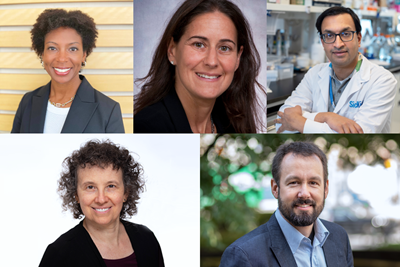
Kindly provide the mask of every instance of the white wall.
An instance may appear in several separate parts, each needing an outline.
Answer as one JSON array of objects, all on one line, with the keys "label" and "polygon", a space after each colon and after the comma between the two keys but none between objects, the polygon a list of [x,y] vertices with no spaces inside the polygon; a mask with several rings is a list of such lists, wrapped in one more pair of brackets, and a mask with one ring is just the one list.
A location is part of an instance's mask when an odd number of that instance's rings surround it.
[{"label": "white wall", "polygon": [[58,176],[62,170],[62,160],[87,141],[96,138],[101,140],[108,138],[115,143],[123,146],[138,155],[132,154],[143,166],[145,174],[147,191],[143,193],[138,209],[138,214],[129,221],[146,225],[154,232],[161,246],[166,266],[182,267],[199,266],[200,237],[199,192],[200,188],[199,179],[199,135],[3,135],[0,139],[0,202],[2,206],[2,212],[0,225],[2,230],[0,256],[0,266],[25,266],[38,266],[46,247],[66,231],[78,224],[70,212],[62,213],[60,196],[56,193]]}]

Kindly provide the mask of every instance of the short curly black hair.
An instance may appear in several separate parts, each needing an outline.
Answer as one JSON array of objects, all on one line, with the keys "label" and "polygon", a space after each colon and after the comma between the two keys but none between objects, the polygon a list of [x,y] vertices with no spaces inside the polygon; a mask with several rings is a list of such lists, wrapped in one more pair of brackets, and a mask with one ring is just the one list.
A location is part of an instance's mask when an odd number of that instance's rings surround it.
[{"label": "short curly black hair", "polygon": [[113,143],[109,140],[102,141],[96,140],[90,140],[78,150],[75,150],[72,154],[63,161],[63,166],[64,170],[61,174],[61,177],[58,181],[58,191],[63,202],[62,206],[64,211],[70,209],[75,219],[79,219],[84,216],[79,203],[76,199],[78,179],[77,172],[78,168],[84,168],[87,166],[95,166],[105,168],[112,165],[113,169],[117,171],[121,169],[123,174],[124,193],[128,195],[120,213],[120,218],[124,219],[137,213],[137,205],[140,198],[139,194],[144,191],[143,167],[133,158],[128,150]]},{"label": "short curly black hair", "polygon": [[61,27],[65,27],[75,29],[82,39],[83,49],[87,56],[91,53],[95,45],[98,34],[94,20],[86,14],[78,10],[72,11],[67,11],[63,9],[46,9],[40,14],[35,23],[31,32],[32,48],[38,56],[42,56],[44,49],[45,36],[51,31]]}]

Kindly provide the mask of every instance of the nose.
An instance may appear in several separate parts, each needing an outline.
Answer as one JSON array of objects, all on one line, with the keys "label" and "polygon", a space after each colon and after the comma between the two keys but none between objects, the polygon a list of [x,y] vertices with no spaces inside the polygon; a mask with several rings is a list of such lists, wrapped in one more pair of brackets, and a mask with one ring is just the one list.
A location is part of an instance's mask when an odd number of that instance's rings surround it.
[{"label": "nose", "polygon": [[101,190],[99,190],[96,197],[95,202],[99,204],[103,204],[108,202],[108,200],[109,200],[107,195],[105,191]]},{"label": "nose", "polygon": [[310,194],[309,189],[307,184],[302,184],[298,193],[298,198],[303,199],[309,199],[311,197]]},{"label": "nose", "polygon": [[205,55],[204,63],[211,68],[214,68],[218,66],[218,55],[216,49],[208,49],[206,56]]},{"label": "nose", "polygon": [[334,47],[336,48],[340,48],[344,46],[344,43],[341,39],[339,35],[338,36],[337,34],[336,39],[334,43]]},{"label": "nose", "polygon": [[61,50],[57,53],[57,59],[59,62],[63,62],[67,61],[67,51],[63,49],[59,49]]}]

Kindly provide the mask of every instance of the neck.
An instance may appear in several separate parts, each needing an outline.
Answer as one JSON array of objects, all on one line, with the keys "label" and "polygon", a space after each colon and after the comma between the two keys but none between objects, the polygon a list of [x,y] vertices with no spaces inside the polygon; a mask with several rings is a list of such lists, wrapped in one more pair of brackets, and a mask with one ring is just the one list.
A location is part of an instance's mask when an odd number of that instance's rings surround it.
[{"label": "neck", "polygon": [[308,226],[297,226],[293,225],[290,221],[286,219],[286,217],[282,215],[283,218],[292,226],[297,230],[303,235],[308,238],[310,235],[312,231],[314,223]]},{"label": "neck", "polygon": [[332,67],[334,71],[337,78],[341,81],[348,77],[354,70],[357,65],[358,61],[358,53],[355,59],[352,63],[347,66],[343,67],[344,66],[334,66],[332,63]]},{"label": "neck", "polygon": [[115,222],[105,226],[96,224],[88,223],[86,219],[84,219],[83,224],[84,227],[88,232],[94,242],[97,243],[115,244],[118,245],[121,234],[121,233],[124,229],[121,222],[118,220]]},{"label": "neck", "polygon": [[176,89],[176,92],[181,102],[184,109],[190,125],[191,129],[193,133],[212,133],[211,117],[211,113],[213,109],[215,103],[215,99],[206,100],[202,99],[195,98],[185,91]]},{"label": "neck", "polygon": [[75,96],[76,93],[81,83],[81,81],[78,75],[74,79],[67,83],[60,84],[52,80],[51,82],[50,99],[54,102],[59,103],[61,102],[65,102],[71,99],[71,97]]}]

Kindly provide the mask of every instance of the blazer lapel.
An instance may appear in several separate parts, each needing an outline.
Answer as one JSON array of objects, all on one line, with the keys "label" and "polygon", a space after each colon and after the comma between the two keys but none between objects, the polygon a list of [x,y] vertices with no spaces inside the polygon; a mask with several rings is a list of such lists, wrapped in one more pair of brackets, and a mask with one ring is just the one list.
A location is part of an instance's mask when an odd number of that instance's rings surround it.
[{"label": "blazer lapel", "polygon": [[339,261],[338,254],[340,250],[337,250],[335,243],[328,237],[323,246],[324,256],[325,254],[325,260],[327,264],[327,267],[342,267],[340,266],[339,265]]},{"label": "blazer lapel", "polygon": [[78,89],[63,127],[61,133],[83,133],[86,128],[98,105],[99,104],[95,102],[94,89],[88,82],[84,76],[83,79]]},{"label": "blazer lapel", "polygon": [[268,222],[268,226],[270,235],[271,243],[271,248],[281,267],[297,267],[297,265],[293,255],[284,235],[276,219],[275,214],[273,214]]},{"label": "blazer lapel", "polygon": [[47,102],[49,98],[51,81],[48,84],[42,87],[32,99],[32,107],[30,119],[29,132],[34,133],[43,133],[46,114],[47,108]]},{"label": "blazer lapel", "polygon": [[192,131],[189,123],[184,109],[176,93],[175,88],[171,88],[171,90],[168,94],[163,100],[164,103],[167,109],[172,122],[173,123],[177,133],[192,133]]}]

